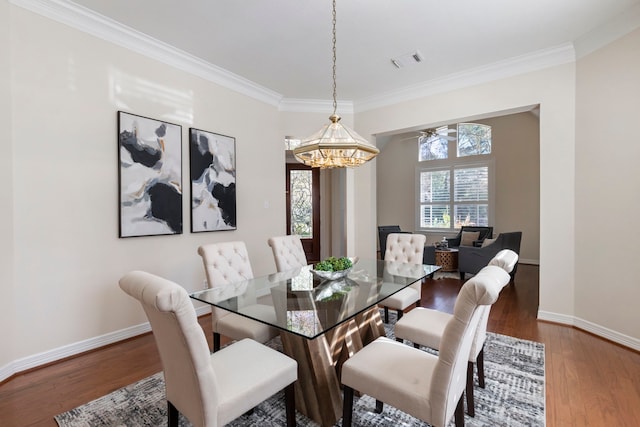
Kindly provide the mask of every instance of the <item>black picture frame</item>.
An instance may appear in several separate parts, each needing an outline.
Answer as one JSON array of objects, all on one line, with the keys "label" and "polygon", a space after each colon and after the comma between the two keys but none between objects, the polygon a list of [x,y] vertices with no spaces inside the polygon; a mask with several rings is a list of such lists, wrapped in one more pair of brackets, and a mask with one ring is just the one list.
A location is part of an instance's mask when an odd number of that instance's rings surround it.
[{"label": "black picture frame", "polygon": [[182,234],[183,226],[182,197],[182,126],[175,124],[118,110],[119,207],[119,238],[146,236]]},{"label": "black picture frame", "polygon": [[191,233],[230,230],[236,230],[236,161],[235,138],[228,136],[195,128],[189,128],[189,137],[191,200]]}]

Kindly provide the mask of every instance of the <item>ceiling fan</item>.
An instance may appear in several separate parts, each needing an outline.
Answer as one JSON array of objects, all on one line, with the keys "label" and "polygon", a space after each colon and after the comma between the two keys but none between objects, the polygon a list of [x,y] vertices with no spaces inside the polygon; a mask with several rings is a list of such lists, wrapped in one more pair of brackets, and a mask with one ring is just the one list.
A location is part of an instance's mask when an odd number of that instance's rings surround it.
[{"label": "ceiling fan", "polygon": [[456,139],[456,137],[449,134],[458,132],[456,129],[446,127],[446,126],[435,128],[428,128],[423,130],[419,130],[417,135],[401,139],[402,141],[416,138],[420,141],[428,140],[438,138],[444,139],[448,141],[452,141]]}]

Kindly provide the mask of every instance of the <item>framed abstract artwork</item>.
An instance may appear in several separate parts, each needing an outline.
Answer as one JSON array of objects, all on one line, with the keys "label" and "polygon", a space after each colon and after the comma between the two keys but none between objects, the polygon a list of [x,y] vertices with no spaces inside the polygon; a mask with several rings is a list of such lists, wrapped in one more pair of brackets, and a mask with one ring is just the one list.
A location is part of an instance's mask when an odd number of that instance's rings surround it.
[{"label": "framed abstract artwork", "polygon": [[230,230],[236,230],[236,178],[235,155],[235,138],[190,127],[189,138],[191,189],[191,232]]},{"label": "framed abstract artwork", "polygon": [[182,126],[120,111],[118,116],[119,184],[119,236],[124,237],[181,234],[183,227],[182,202]]}]

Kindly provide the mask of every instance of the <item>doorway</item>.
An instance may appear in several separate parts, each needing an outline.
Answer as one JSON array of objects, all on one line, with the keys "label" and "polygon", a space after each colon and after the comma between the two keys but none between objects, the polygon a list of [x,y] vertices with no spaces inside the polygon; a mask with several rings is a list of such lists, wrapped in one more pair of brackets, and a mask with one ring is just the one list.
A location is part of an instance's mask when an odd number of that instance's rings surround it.
[{"label": "doorway", "polygon": [[286,223],[288,235],[295,234],[300,236],[308,263],[315,263],[320,261],[320,200],[319,169],[309,167],[302,164],[286,163]]}]

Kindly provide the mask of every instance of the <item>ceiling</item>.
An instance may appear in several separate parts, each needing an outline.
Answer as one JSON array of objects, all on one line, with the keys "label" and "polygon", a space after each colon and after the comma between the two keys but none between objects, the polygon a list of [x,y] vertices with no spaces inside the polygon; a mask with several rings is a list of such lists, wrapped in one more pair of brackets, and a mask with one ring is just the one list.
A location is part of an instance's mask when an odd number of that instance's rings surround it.
[{"label": "ceiling", "polygon": [[[339,99],[358,101],[499,62],[572,43],[597,28],[632,11],[636,16],[640,6],[640,0],[533,0],[527,1],[495,0],[337,0],[337,90]],[[78,4],[280,94],[287,99],[331,100],[331,0],[74,0]],[[417,51],[424,57],[422,63],[398,69],[391,63],[391,59]]]}]

